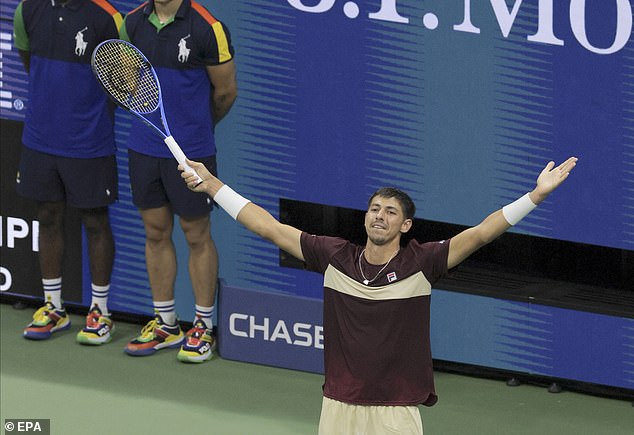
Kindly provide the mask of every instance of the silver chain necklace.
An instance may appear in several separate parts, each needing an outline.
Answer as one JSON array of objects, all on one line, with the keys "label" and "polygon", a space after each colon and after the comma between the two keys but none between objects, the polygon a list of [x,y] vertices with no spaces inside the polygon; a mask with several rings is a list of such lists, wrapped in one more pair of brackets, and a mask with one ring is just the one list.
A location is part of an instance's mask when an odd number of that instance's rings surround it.
[{"label": "silver chain necklace", "polygon": [[368,285],[376,280],[379,276],[387,267],[393,258],[397,255],[400,250],[400,248],[396,250],[392,256],[390,257],[388,261],[371,280],[368,280],[364,274],[361,264],[361,258],[363,255],[366,249],[364,248],[359,256],[358,263],[359,268],[361,275],[363,278],[363,284],[367,286]]}]

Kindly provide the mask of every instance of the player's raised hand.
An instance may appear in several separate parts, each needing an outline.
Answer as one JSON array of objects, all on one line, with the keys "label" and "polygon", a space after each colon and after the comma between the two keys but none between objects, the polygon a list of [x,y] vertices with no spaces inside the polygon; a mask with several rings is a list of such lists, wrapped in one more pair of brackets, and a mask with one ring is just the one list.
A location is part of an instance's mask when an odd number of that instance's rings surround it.
[{"label": "player's raised hand", "polygon": [[541,172],[537,179],[535,190],[531,193],[531,199],[536,204],[540,203],[567,178],[576,165],[578,159],[575,157],[571,157],[555,168],[555,161],[550,161]]}]

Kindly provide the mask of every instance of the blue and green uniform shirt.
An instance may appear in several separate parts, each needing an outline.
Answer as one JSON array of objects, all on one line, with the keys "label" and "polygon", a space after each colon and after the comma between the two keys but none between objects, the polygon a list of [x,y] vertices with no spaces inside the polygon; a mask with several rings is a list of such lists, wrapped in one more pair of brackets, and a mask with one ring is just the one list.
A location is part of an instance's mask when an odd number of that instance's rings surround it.
[{"label": "blue and green uniform shirt", "polygon": [[[228,29],[200,4],[190,0],[184,0],[173,18],[162,25],[155,13],[153,1],[146,2],[126,15],[120,33],[120,38],[130,42],[143,52],[155,69],[160,82],[166,120],[173,136],[188,157],[199,158],[216,154],[212,101],[213,89],[207,71],[207,66],[219,65],[231,61],[234,53]],[[143,154],[168,158],[173,157],[159,135],[135,117],[132,128],[133,133],[128,140],[128,147]],[[154,123],[161,127],[159,121]]]},{"label": "blue and green uniform shirt", "polygon": [[40,152],[67,157],[82,158],[100,157],[115,154],[113,107],[92,73],[90,62],[92,51],[103,40],[117,38],[122,19],[121,14],[106,0],[70,0],[64,3],[54,0],[23,0],[18,6],[14,15],[14,44],[17,49],[30,52],[29,93],[23,136],[24,145]]}]

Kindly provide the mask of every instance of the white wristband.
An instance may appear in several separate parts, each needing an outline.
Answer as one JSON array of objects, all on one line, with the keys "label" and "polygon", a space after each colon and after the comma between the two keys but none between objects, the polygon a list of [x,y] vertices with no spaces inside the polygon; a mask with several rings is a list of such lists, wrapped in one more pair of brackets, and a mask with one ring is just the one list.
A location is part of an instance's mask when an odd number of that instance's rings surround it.
[{"label": "white wristband", "polygon": [[510,204],[507,205],[502,208],[503,215],[504,217],[510,225],[515,225],[533,210],[538,206],[532,202],[528,193],[523,196]]},{"label": "white wristband", "polygon": [[251,201],[243,197],[237,193],[227,185],[225,183],[214,196],[213,200],[231,216],[235,220],[242,209]]}]

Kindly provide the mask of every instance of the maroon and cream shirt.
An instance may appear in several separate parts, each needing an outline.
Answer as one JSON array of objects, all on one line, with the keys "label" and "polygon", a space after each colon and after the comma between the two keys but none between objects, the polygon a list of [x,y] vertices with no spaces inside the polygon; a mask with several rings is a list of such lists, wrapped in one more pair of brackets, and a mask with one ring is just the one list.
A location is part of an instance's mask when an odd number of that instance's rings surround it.
[{"label": "maroon and cream shirt", "polygon": [[[434,387],[429,328],[430,320],[430,301],[432,285],[447,272],[449,240],[437,242],[421,243],[413,240],[403,247],[382,271],[383,265],[370,265],[361,255],[363,248],[343,239],[302,233],[301,246],[306,265],[309,270],[324,274],[324,351],[325,381],[322,394],[329,398],[351,404],[392,406],[422,404],[431,407],[437,400]],[[367,286],[363,284],[364,279],[372,280]]]}]

